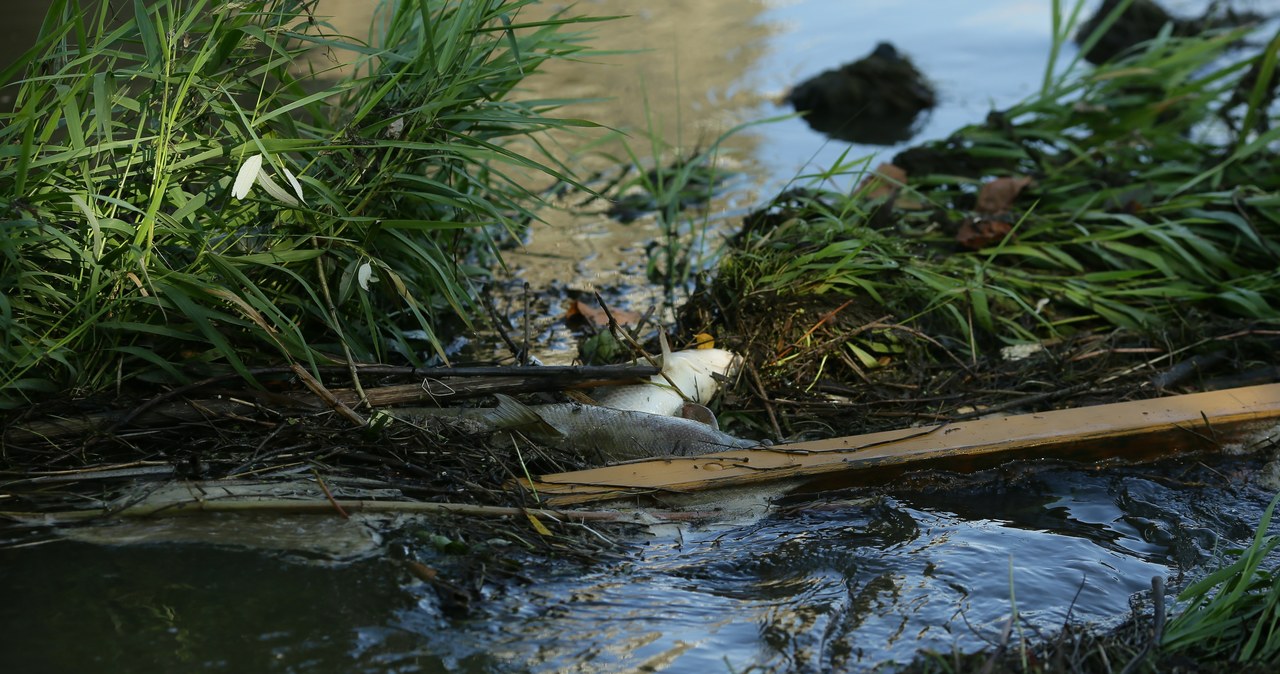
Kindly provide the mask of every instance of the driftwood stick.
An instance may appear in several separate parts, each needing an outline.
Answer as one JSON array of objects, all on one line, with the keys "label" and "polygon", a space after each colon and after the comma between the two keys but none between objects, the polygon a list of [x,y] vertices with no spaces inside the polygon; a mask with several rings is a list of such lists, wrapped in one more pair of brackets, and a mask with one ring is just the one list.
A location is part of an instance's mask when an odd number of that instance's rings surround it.
[{"label": "driftwood stick", "polygon": [[485,517],[523,517],[530,514],[556,521],[638,522],[643,523],[649,518],[667,521],[689,521],[716,517],[718,513],[695,511],[668,511],[646,510],[642,512],[527,508],[452,503],[329,499],[235,499],[210,499],[136,505],[115,511],[103,509],[43,512],[0,511],[0,516],[21,522],[41,524],[70,523],[108,517],[148,517],[185,515],[204,512],[261,512],[335,515],[335,505],[348,513],[450,514]]}]

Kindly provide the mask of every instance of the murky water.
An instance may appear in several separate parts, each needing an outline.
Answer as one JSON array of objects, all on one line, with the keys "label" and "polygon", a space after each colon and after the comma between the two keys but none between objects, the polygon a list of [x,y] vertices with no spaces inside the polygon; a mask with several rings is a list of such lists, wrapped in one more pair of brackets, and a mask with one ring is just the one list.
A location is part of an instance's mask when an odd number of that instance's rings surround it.
[{"label": "murky water", "polygon": [[[1247,477],[1270,472],[1243,460],[1209,459],[1151,467],[1095,469],[1017,464],[976,476],[931,475],[894,490],[866,489],[788,498],[763,518],[698,525],[665,525],[624,541],[624,560],[585,565],[524,561],[525,583],[490,584],[470,617],[447,617],[435,589],[412,577],[397,559],[412,556],[436,565],[441,555],[412,534],[420,525],[388,530],[382,552],[337,562],[329,555],[194,543],[104,545],[67,541],[1,549],[0,664],[7,671],[44,672],[280,671],[285,672],[466,671],[470,672],[657,671],[857,671],[885,661],[905,662],[920,648],[975,650],[1000,633],[1016,607],[1025,630],[1051,631],[1069,619],[1106,626],[1124,617],[1157,575],[1177,586],[1183,571],[1194,573],[1226,547],[1244,545],[1276,485]],[[176,525],[191,539],[202,529],[256,531],[254,519],[213,516]],[[322,517],[292,519],[298,530],[323,535]],[[22,542],[28,535],[10,530],[7,542]]]},{"label": "murky water", "polygon": [[[204,527],[248,533],[253,522],[229,517],[190,520],[181,541],[123,545],[30,538],[26,531],[8,530],[0,554],[0,669],[17,672],[100,672],[673,671],[856,671],[886,660],[907,661],[919,649],[976,649],[1000,632],[1015,609],[1035,627],[1050,630],[1068,619],[1108,624],[1122,618],[1157,574],[1173,581],[1200,568],[1221,548],[1245,543],[1274,489],[1247,460],[1211,460],[1146,469],[1016,465],[972,478],[939,475],[891,490],[861,490],[793,498],[761,519],[734,518],[706,526],[665,526],[624,541],[624,559],[587,566],[526,561],[528,583],[488,586],[473,616],[448,618],[434,589],[409,575],[398,558],[438,556],[404,530],[391,529],[373,552],[340,561],[332,547],[304,553],[199,542]],[[572,113],[638,132],[650,128],[684,148],[707,143],[737,123],[787,111],[773,102],[790,84],[863,55],[879,40],[892,40],[936,83],[942,101],[917,138],[935,138],[1029,94],[1040,84],[1047,52],[1050,3],[1039,0],[928,1],[900,2],[628,2],[602,0],[577,5],[585,13],[635,15],[597,28],[601,47],[652,50],[643,56],[604,56],[594,64],[557,64],[532,84],[565,96],[614,96]],[[602,217],[555,222],[512,259],[517,276],[553,279],[575,286],[640,283],[644,243],[655,236],[653,222],[624,227]],[[715,208],[739,210],[793,178],[825,167],[848,150],[854,156],[894,151],[827,141],[796,119],[746,130],[724,146],[753,179]],[[303,535],[333,537],[315,518],[291,520]],[[371,3],[351,1],[355,25]]]}]

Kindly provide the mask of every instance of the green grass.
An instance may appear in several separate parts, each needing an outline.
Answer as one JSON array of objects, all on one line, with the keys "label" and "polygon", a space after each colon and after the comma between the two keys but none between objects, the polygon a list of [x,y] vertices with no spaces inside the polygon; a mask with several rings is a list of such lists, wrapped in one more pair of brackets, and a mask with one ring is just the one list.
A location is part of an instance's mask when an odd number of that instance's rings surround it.
[{"label": "green grass", "polygon": [[[1189,309],[1262,320],[1280,317],[1280,183],[1269,148],[1280,136],[1280,130],[1256,122],[1272,120],[1265,92],[1245,78],[1252,65],[1274,66],[1276,41],[1250,53],[1233,49],[1243,32],[1214,33],[1194,38],[1161,38],[1125,61],[1087,69],[1076,59],[1055,70],[1064,59],[1058,52],[1074,29],[1080,6],[1070,14],[1058,5],[1053,56],[1040,93],[944,139],[901,153],[894,161],[910,175],[896,203],[856,191],[851,195],[824,187],[840,168],[812,178],[812,185],[770,206],[772,226],[753,232],[723,264],[720,283],[723,297],[833,295],[833,303],[850,296],[938,337],[952,336],[976,353],[992,346],[1117,327],[1146,330],[1176,319]],[[1035,182],[1018,198],[1007,218],[1013,234],[975,251],[957,246],[956,231],[975,216],[975,196],[981,186],[1000,176],[1030,176]]]},{"label": "green grass", "polygon": [[737,176],[722,160],[728,153],[724,145],[734,136],[751,127],[770,123],[783,118],[777,117],[744,123],[728,129],[704,147],[685,152],[660,138],[656,130],[657,126],[650,118],[649,131],[638,134],[648,147],[638,149],[621,133],[619,137],[625,157],[606,156],[612,163],[628,167],[627,176],[616,185],[617,198],[611,212],[626,223],[642,213],[653,213],[661,230],[661,238],[651,250],[647,270],[650,281],[662,285],[669,301],[674,302],[676,290],[686,290],[694,274],[705,268],[711,230],[723,219],[713,218],[708,208],[712,199],[726,192],[727,184]]},{"label": "green grass", "polygon": [[[552,160],[517,155],[503,143],[554,127],[587,126],[587,121],[550,117],[566,100],[511,101],[507,94],[545,61],[583,52],[582,19],[561,15],[535,22],[521,23],[522,0],[411,0],[383,5],[369,43],[338,35],[304,1],[258,0],[231,4],[199,0],[80,4],[74,0],[55,0],[34,46],[0,77],[18,81],[14,111],[0,115],[0,327],[0,404],[11,405],[54,393],[103,391],[135,380],[176,382],[209,373],[236,371],[248,379],[253,364],[295,362],[309,366],[345,358],[385,360],[394,352],[414,363],[435,346],[440,327],[471,315],[477,278],[494,235],[529,221],[533,198],[515,179],[532,171],[569,179]],[[242,200],[231,195],[237,172],[255,154],[278,189],[258,185]]]},{"label": "green grass", "polygon": [[1181,653],[1209,662],[1280,663],[1280,575],[1267,563],[1280,541],[1275,535],[1269,533],[1270,523],[1280,495],[1270,503],[1257,527],[1253,541],[1247,548],[1229,552],[1235,561],[1224,565],[1182,591],[1178,598],[1183,604],[1181,612],[1168,623],[1160,643],[1165,654]]}]

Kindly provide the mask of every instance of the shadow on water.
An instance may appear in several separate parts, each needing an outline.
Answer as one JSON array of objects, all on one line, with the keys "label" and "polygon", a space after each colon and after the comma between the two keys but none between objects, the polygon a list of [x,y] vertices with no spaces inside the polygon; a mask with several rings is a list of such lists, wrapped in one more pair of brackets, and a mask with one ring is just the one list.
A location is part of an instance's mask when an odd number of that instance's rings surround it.
[{"label": "shadow on water", "polygon": [[[391,561],[382,559],[337,566],[241,549],[194,544],[180,545],[101,546],[65,541],[30,548],[0,550],[0,582],[6,589],[0,612],[3,669],[13,672],[338,671],[384,671],[375,651],[393,649],[402,660],[413,652],[418,638],[397,638],[402,632],[387,622],[388,611],[412,609],[414,597],[400,588],[403,583]],[[412,657],[426,671],[443,669],[430,654]]]}]

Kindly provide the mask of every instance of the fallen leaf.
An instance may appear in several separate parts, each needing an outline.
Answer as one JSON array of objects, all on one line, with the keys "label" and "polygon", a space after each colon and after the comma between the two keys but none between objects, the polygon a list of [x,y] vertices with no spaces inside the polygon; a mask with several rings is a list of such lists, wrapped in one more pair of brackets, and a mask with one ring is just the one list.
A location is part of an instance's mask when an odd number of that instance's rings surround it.
[{"label": "fallen leaf", "polygon": [[438,578],[438,571],[416,560],[406,560],[406,564],[411,574],[426,582],[435,582]]},{"label": "fallen leaf", "polygon": [[697,333],[694,337],[694,349],[714,349],[715,345],[714,338],[710,335],[706,333]]},{"label": "fallen leaf", "polygon": [[1022,190],[1032,182],[1031,177],[1021,176],[1014,177],[1003,177],[997,178],[983,185],[979,193],[975,210],[979,213],[991,215],[1010,212],[1014,201]]},{"label": "fallen leaf", "polygon": [[908,175],[905,170],[891,163],[881,163],[875,171],[863,179],[855,192],[870,200],[886,197],[892,198],[908,180]]},{"label": "fallen leaf", "polygon": [[1012,230],[1012,224],[1000,220],[988,219],[981,220],[971,220],[963,224],[956,236],[956,241],[962,246],[971,250],[980,250],[1003,240]]},{"label": "fallen leaf", "polygon": [[[608,326],[609,322],[608,314],[602,309],[580,300],[570,300],[563,319],[568,323],[576,320],[586,322],[597,328],[603,328]],[[620,325],[626,327],[633,327],[639,323],[643,316],[641,313],[632,311],[610,308],[611,312]]]},{"label": "fallen leaf", "polygon": [[526,510],[525,513],[532,526],[537,533],[543,536],[553,536],[552,532],[540,521],[540,519],[531,512]]}]

